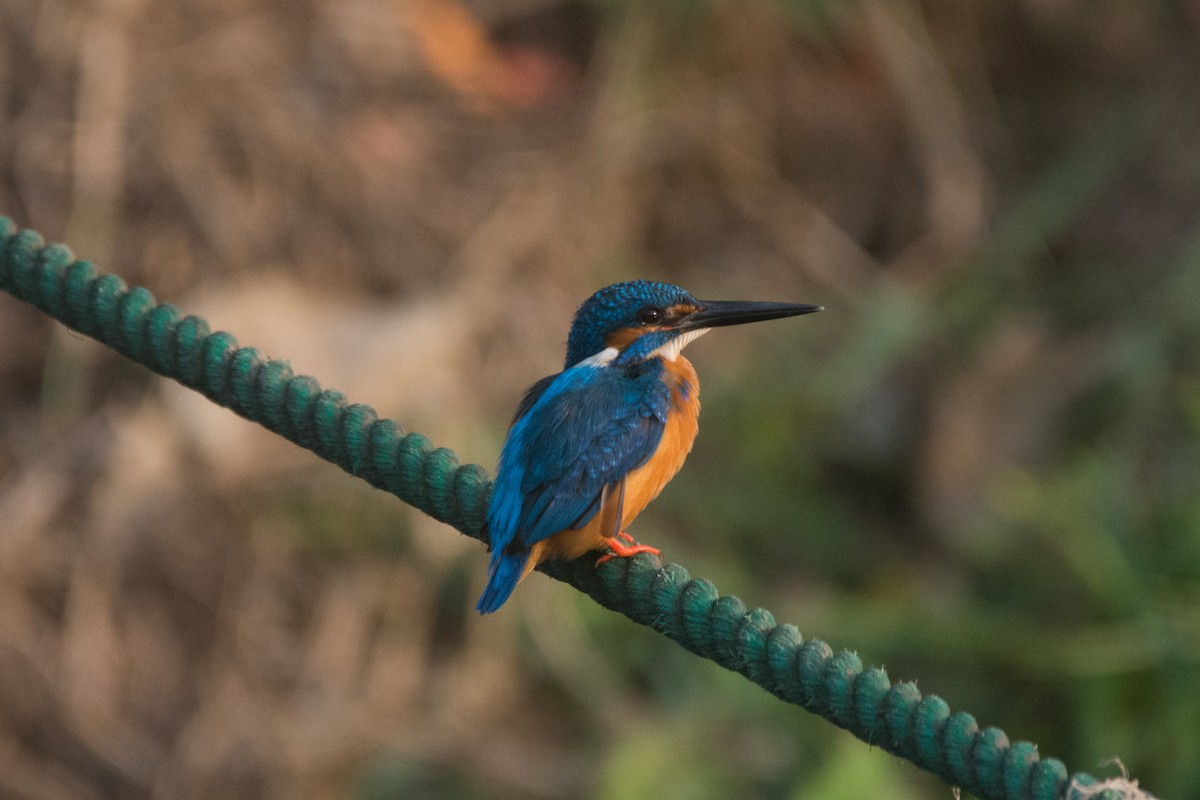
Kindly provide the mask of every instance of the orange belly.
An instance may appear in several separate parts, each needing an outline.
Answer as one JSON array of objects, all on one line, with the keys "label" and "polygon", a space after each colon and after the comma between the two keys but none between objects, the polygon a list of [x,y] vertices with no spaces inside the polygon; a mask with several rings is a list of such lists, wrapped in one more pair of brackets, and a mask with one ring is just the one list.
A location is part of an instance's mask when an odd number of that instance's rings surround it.
[{"label": "orange belly", "polygon": [[698,431],[699,397],[698,377],[691,363],[681,356],[672,361],[664,362],[672,392],[672,407],[658,448],[645,464],[629,473],[625,480],[625,492],[622,517],[619,526],[614,526],[617,503],[603,503],[600,510],[587,525],[580,529],[563,531],[533,545],[522,578],[546,559],[574,559],[590,551],[604,547],[615,530],[624,530],[661,491],[678,472],[689,454]]}]

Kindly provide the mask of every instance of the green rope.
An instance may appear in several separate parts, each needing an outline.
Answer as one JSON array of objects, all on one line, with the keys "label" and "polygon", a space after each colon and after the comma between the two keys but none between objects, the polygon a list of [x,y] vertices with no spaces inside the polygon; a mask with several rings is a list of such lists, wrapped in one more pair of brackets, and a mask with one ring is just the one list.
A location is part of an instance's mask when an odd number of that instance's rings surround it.
[{"label": "green rope", "polygon": [[[748,609],[738,597],[721,596],[709,580],[691,577],[684,568],[645,554],[594,567],[592,557],[543,565],[542,571],[579,589],[602,605],[666,635],[692,652],[743,675],[775,695],[819,715],[870,744],[901,757],[982,798],[1001,800],[1113,800],[1128,795],[1083,772],[1069,776],[1061,760],[1040,757],[1034,744],[1011,741],[995,727],[981,728],[970,714],[950,711],[943,699],[920,693],[913,682],[892,683],[882,668],[865,669],[856,653],[834,652],[822,640],[804,640],[794,625],[778,623],[766,609]],[[0,216],[0,288],[160,374],[173,379],[299,445],[467,535],[480,540],[492,481],[479,465],[461,465],[452,450],[433,447],[424,435],[407,433],[363,404],[348,404],[340,392],[324,389],[311,377],[294,375],[286,362],[264,359],[255,348],[239,347],[232,334],[210,331],[204,319],[181,315],[173,305],[158,303],[146,288],[129,288],[115,275],[98,275],[91,263],[74,260],[66,246],[48,245],[34,231],[17,231],[11,221]]]}]

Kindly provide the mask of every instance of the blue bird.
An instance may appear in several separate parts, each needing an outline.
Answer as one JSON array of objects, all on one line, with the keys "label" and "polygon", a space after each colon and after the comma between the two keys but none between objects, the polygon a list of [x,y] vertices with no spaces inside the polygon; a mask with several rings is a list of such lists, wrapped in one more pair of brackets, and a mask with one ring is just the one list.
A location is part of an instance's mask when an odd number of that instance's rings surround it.
[{"label": "blue bird", "polygon": [[504,444],[486,520],[491,550],[488,581],[476,608],[481,613],[496,612],[530,571],[548,558],[571,559],[604,547],[611,551],[596,562],[659,550],[636,542],[624,530],[682,467],[698,431],[699,383],[693,365],[680,355],[681,349],[711,328],[787,317],[821,310],[820,306],[762,302],[699,301],[679,286],[639,280],[614,284],[596,292],[578,308],[569,333],[564,371],[537,381],[521,400]]}]

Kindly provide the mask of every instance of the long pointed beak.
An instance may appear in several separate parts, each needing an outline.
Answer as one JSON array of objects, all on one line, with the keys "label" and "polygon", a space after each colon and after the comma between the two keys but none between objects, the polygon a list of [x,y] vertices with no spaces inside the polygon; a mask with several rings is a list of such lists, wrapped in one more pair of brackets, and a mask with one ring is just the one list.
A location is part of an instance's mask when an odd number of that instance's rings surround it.
[{"label": "long pointed beak", "polygon": [[815,305],[749,301],[700,301],[701,308],[685,317],[673,327],[677,330],[691,330],[764,321],[822,311],[824,307]]}]

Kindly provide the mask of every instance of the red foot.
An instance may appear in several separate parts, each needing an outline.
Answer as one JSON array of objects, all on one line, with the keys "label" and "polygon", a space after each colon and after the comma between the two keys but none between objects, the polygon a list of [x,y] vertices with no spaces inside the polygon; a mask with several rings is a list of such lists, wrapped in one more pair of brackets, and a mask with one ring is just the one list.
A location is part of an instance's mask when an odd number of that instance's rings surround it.
[{"label": "red foot", "polygon": [[[630,557],[640,553],[647,553],[655,555],[661,555],[661,551],[651,546],[637,543],[630,535],[622,531],[608,541],[608,547],[612,552],[605,554],[597,560],[595,565],[598,566],[615,557]],[[623,544],[621,540],[628,542],[630,544]]]}]

